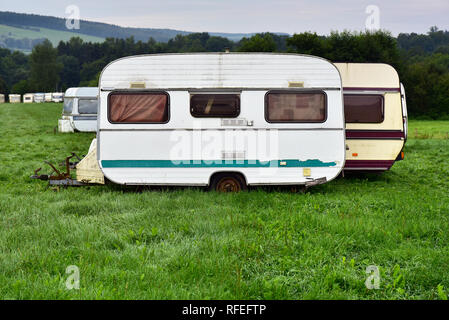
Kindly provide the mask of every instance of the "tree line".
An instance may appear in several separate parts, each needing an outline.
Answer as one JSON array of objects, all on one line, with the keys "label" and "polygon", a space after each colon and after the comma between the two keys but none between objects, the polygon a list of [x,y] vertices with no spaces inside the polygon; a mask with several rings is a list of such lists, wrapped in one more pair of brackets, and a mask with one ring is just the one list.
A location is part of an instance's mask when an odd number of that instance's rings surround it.
[{"label": "tree line", "polygon": [[435,26],[426,34],[401,34],[396,38],[386,31],[368,32],[334,32],[326,37],[309,32],[288,36],[265,33],[259,34],[234,42],[224,37],[212,36],[207,33],[197,33],[177,36],[167,42],[157,42],[151,38],[147,41],[137,41],[132,37],[126,39],[108,38],[102,43],[84,42],[80,37],[74,37],[65,42],[61,41],[56,48],[47,40],[35,46],[29,56],[17,51],[13,52],[0,48],[0,92],[5,93],[11,92],[15,93],[61,91],[73,86],[97,86],[100,73],[106,64],[120,57],[139,54],[193,52],[222,52],[227,49],[240,52],[286,52],[316,55],[328,59],[333,62],[380,62],[390,64],[396,68],[406,89],[409,113],[413,118],[449,119],[449,32],[439,30]]}]

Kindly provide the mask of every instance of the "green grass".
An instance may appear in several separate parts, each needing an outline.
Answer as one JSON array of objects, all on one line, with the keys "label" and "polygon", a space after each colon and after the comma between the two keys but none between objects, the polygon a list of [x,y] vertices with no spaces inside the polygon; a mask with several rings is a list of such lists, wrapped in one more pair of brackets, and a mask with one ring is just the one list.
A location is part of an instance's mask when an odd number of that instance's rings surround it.
[{"label": "green grass", "polygon": [[25,28],[19,28],[0,24],[0,37],[4,36],[8,38],[22,39],[24,38],[33,39],[46,38],[52,42],[53,46],[57,46],[60,41],[66,41],[70,40],[70,38],[78,36],[87,42],[103,42],[104,38],[93,36],[77,33],[66,31],[54,30],[45,28],[37,27],[30,27],[33,29]]},{"label": "green grass", "polygon": [[409,138],[426,139],[430,138],[437,139],[449,139],[449,121],[424,120],[409,120]]},{"label": "green grass", "polygon": [[[381,175],[351,176],[312,188],[305,194],[273,189],[258,189],[237,194],[219,194],[198,189],[140,190],[113,185],[70,188],[57,191],[47,188],[47,182],[28,179],[34,169],[42,165],[43,160],[60,161],[72,151],[85,155],[94,134],[62,134],[53,132],[62,108],[60,104],[4,105],[0,106],[0,262],[0,298],[7,299],[339,299],[444,299],[449,294],[449,222],[448,175],[449,139],[445,138],[449,122],[410,122],[410,133],[417,127],[420,134],[437,135],[438,139],[415,139],[412,133],[405,149],[406,159],[395,164],[392,170]],[[380,290],[367,290],[364,283],[367,277],[365,271],[368,265],[378,265],[381,275]],[[64,272],[70,264],[80,268],[80,290],[67,290],[64,283],[69,275]]]}]

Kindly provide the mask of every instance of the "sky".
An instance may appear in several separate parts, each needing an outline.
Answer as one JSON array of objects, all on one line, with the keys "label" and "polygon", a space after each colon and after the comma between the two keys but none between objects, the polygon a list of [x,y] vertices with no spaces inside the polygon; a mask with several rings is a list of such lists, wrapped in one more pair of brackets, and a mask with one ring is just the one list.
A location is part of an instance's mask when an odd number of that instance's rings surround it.
[{"label": "sky", "polygon": [[[17,0],[13,1],[3,1],[0,10],[17,12],[66,17],[66,6],[75,5],[79,8],[81,19],[108,23],[128,27],[165,28],[197,32],[249,33],[258,32],[282,32],[291,34],[310,31],[328,35],[331,31],[341,31],[345,30],[358,31],[365,30],[367,26],[390,31],[395,35],[402,33],[426,33],[432,25],[440,29],[449,30],[449,0],[280,0],[164,0],[160,1],[144,0],[128,0],[124,1],[108,0],[49,0],[29,1]],[[371,8],[367,14],[367,7]]]}]

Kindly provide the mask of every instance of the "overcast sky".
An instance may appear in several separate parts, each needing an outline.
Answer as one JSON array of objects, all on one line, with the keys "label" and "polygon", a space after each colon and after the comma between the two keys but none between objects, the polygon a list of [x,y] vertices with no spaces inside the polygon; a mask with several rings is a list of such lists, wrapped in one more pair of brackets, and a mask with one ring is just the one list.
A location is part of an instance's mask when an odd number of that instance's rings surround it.
[{"label": "overcast sky", "polygon": [[370,5],[375,5],[379,8],[380,28],[389,30],[395,35],[402,32],[426,33],[432,25],[449,30],[449,0],[287,0],[163,0],[159,1],[145,0],[122,0],[118,1],[108,0],[51,0],[25,1],[21,0],[7,1],[2,0],[1,11],[11,11],[65,17],[67,5],[77,5],[80,10],[81,19],[133,27],[166,28],[199,32],[205,31],[214,32],[248,33],[253,32],[284,32],[292,34],[307,31],[314,31],[320,34],[327,34],[333,30],[364,30],[368,16],[365,9]]}]

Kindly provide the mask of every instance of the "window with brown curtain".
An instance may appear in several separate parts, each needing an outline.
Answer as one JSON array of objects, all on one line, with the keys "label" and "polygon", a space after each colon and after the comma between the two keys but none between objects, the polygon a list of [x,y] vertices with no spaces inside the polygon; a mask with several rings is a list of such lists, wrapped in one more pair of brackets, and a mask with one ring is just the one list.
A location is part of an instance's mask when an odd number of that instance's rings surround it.
[{"label": "window with brown curtain", "polygon": [[168,104],[168,94],[164,92],[112,92],[108,98],[108,118],[111,123],[164,123],[168,122],[169,115]]},{"label": "window with brown curtain", "polygon": [[192,116],[197,117],[237,117],[240,113],[240,96],[237,94],[192,94],[190,100],[190,104],[191,112]]},{"label": "window with brown curtain", "polygon": [[344,94],[345,123],[379,123],[383,122],[384,118],[384,99],[382,95]]},{"label": "window with brown curtain", "polygon": [[270,92],[266,94],[265,101],[265,117],[268,122],[324,122],[326,119],[326,114],[327,110],[326,105],[326,96],[324,92]]}]

